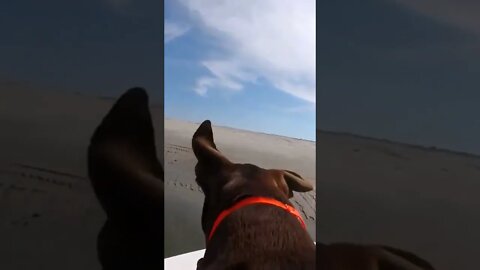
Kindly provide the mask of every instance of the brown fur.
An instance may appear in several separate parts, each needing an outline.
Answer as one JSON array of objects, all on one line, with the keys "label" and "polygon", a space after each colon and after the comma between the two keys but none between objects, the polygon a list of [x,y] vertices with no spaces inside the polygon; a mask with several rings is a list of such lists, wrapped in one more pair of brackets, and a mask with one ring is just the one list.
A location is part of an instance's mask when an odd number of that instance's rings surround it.
[{"label": "brown fur", "polygon": [[[197,270],[232,269],[243,269],[247,270],[266,269],[284,270],[291,269],[315,269],[315,246],[309,235],[301,226],[296,218],[284,210],[274,206],[258,204],[242,208],[227,216],[220,224],[211,241],[207,243],[205,255],[197,264]],[[210,121],[203,122],[193,136],[192,143],[193,149],[198,161],[195,169],[197,182],[202,189],[205,195],[202,217],[202,226],[204,233],[208,235],[216,218],[221,211],[231,206],[240,199],[252,196],[263,196],[272,198],[291,205],[289,200],[293,195],[292,191],[305,192],[313,189],[309,183],[294,172],[283,170],[267,170],[251,164],[236,164],[231,162],[218,151],[214,142]]]},{"label": "brown fur", "polygon": [[97,243],[98,257],[104,269],[163,269],[163,169],[157,158],[155,146],[154,133],[148,102],[148,96],[144,89],[138,88],[132,88],[120,97],[93,134],[88,151],[88,171],[95,193],[107,215],[107,219],[98,236]]}]

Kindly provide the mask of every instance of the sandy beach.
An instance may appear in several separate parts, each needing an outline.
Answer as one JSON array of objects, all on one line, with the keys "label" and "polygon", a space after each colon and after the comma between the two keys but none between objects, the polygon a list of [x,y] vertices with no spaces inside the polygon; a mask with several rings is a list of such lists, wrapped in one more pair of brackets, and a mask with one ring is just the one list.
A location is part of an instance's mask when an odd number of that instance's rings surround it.
[{"label": "sandy beach", "polygon": [[480,228],[480,199],[478,195],[480,190],[480,157],[448,151],[441,151],[432,148],[411,146],[344,134],[322,132],[317,135],[318,144],[317,191],[318,202],[317,217],[318,221],[317,234],[318,241],[325,242],[350,241],[360,243],[375,243],[386,244],[412,251],[431,262],[438,270],[463,270],[476,269],[480,238],[480,233],[476,228]]},{"label": "sandy beach", "polygon": [[[0,269],[80,269],[100,269],[96,252],[96,236],[106,218],[97,201],[86,175],[86,152],[90,137],[104,115],[110,108],[114,100],[91,97],[74,94],[47,91],[15,83],[0,84],[0,252],[1,256]],[[157,132],[157,141],[161,142],[163,138],[159,121],[163,115],[163,109],[152,107],[152,114]],[[158,153],[162,153],[161,144],[157,144]]]},{"label": "sandy beach", "polygon": [[[475,268],[480,238],[479,192],[480,188],[480,157],[422,147],[416,147],[344,134],[319,132],[317,146],[311,142],[214,126],[215,138],[218,146],[232,161],[253,163],[263,167],[291,169],[310,179],[318,179],[316,191],[295,197],[296,206],[303,209],[309,232],[321,242],[347,241],[361,243],[382,243],[412,251],[433,263],[438,269],[453,270],[469,270]],[[104,221],[104,215],[94,196],[86,175],[86,150],[90,136],[101,119],[113,104],[113,100],[66,93],[46,91],[11,83],[0,85],[0,240],[0,269],[100,269],[95,249],[97,233]],[[165,152],[166,185],[165,240],[166,256],[203,248],[204,242],[200,224],[200,219],[203,196],[194,182],[193,169],[195,158],[190,148],[190,138],[198,124],[166,119],[164,134],[161,130],[162,109],[158,107],[151,107],[158,143],[165,137],[165,150],[157,143],[158,154]],[[316,219],[314,201],[317,197],[319,206]],[[315,148],[317,153],[318,170],[315,170]]]},{"label": "sandy beach", "polygon": [[[203,202],[203,195],[195,181],[194,168],[196,160],[191,148],[192,135],[200,124],[170,119],[165,119],[165,172],[166,176],[165,195],[165,256],[167,257],[204,248],[204,239],[200,221]],[[251,163],[264,168],[275,168],[292,170],[300,174],[305,178],[314,182],[315,176],[315,143],[313,142],[272,135],[256,133],[242,130],[217,126],[213,123],[214,138],[218,148],[233,162],[240,163]],[[308,231],[315,240],[315,190],[310,192],[302,194],[296,193],[292,201],[302,214],[307,224]]]}]

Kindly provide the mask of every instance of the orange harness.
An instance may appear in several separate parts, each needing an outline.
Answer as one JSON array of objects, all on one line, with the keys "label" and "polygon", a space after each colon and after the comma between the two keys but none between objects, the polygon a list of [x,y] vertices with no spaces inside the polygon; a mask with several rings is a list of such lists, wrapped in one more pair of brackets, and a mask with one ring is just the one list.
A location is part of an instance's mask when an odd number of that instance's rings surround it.
[{"label": "orange harness", "polygon": [[293,207],[289,205],[274,199],[265,197],[249,197],[239,201],[229,208],[221,212],[216,219],[210,232],[208,239],[209,242],[219,225],[228,215],[237,210],[243,207],[254,204],[266,204],[275,206],[281,208],[285,210],[297,218],[297,219],[305,230],[306,226],[299,212]]}]

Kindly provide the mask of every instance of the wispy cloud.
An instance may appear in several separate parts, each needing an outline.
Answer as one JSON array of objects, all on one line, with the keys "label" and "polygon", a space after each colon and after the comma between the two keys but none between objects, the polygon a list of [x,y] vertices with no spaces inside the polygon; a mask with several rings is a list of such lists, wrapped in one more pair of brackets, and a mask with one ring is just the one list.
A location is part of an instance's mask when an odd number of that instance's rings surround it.
[{"label": "wispy cloud", "polygon": [[473,32],[478,35],[480,35],[480,17],[478,14],[480,10],[480,1],[464,0],[425,0],[421,1],[415,0],[391,0],[399,3],[420,13],[442,22],[457,26],[465,30]]},{"label": "wispy cloud", "polygon": [[276,88],[309,103],[315,104],[315,0],[252,0],[232,1],[210,0],[179,0],[191,11],[192,17],[201,21],[202,29],[213,36],[224,50],[223,55],[203,61],[203,66],[210,71],[211,76],[199,78],[194,89],[199,95],[205,95],[209,89],[219,89],[237,91],[243,89],[244,84],[248,82],[255,82],[258,78],[265,79]]},{"label": "wispy cloud", "polygon": [[165,21],[164,28],[164,42],[167,43],[185,34],[190,28],[190,27],[184,24],[171,22],[172,21]]},{"label": "wispy cloud", "polygon": [[202,62],[203,66],[210,71],[213,76],[207,76],[199,78],[196,83],[194,90],[199,95],[205,96],[208,90],[212,88],[221,89],[225,89],[233,91],[238,91],[243,89],[242,82],[250,81],[254,81],[255,77],[250,73],[243,69],[243,67],[239,66],[237,61],[231,60],[232,61],[224,60],[211,60]]}]

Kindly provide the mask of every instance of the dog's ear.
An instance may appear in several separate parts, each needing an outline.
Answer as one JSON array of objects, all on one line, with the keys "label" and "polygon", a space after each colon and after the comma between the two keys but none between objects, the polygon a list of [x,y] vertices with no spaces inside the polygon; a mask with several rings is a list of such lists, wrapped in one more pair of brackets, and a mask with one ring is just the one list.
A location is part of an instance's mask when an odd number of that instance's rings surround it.
[{"label": "dog's ear", "polygon": [[119,98],[96,129],[91,139],[87,154],[87,164],[88,174],[97,197],[109,216],[121,214],[126,215],[126,211],[141,211],[146,209],[145,205],[158,209],[163,209],[164,181],[163,168],[157,157],[155,143],[155,137],[153,124],[150,111],[148,94],[144,88],[131,88]]},{"label": "dog's ear", "polygon": [[293,191],[300,192],[307,192],[313,190],[312,184],[307,180],[302,177],[298,174],[292,171],[286,170],[274,170],[275,179],[279,188],[283,190],[288,196],[289,198],[293,197]]},{"label": "dog's ear", "polygon": [[210,120],[207,120],[202,123],[194,134],[192,140],[192,147],[195,155],[197,159],[200,164],[204,164],[215,167],[221,165],[225,164],[229,164],[230,162],[217,148],[214,142],[213,133]]},{"label": "dog's ear", "polygon": [[313,185],[307,180],[302,177],[298,174],[292,171],[286,170],[284,170],[284,178],[287,184],[291,190],[299,192],[307,192],[313,190]]}]

